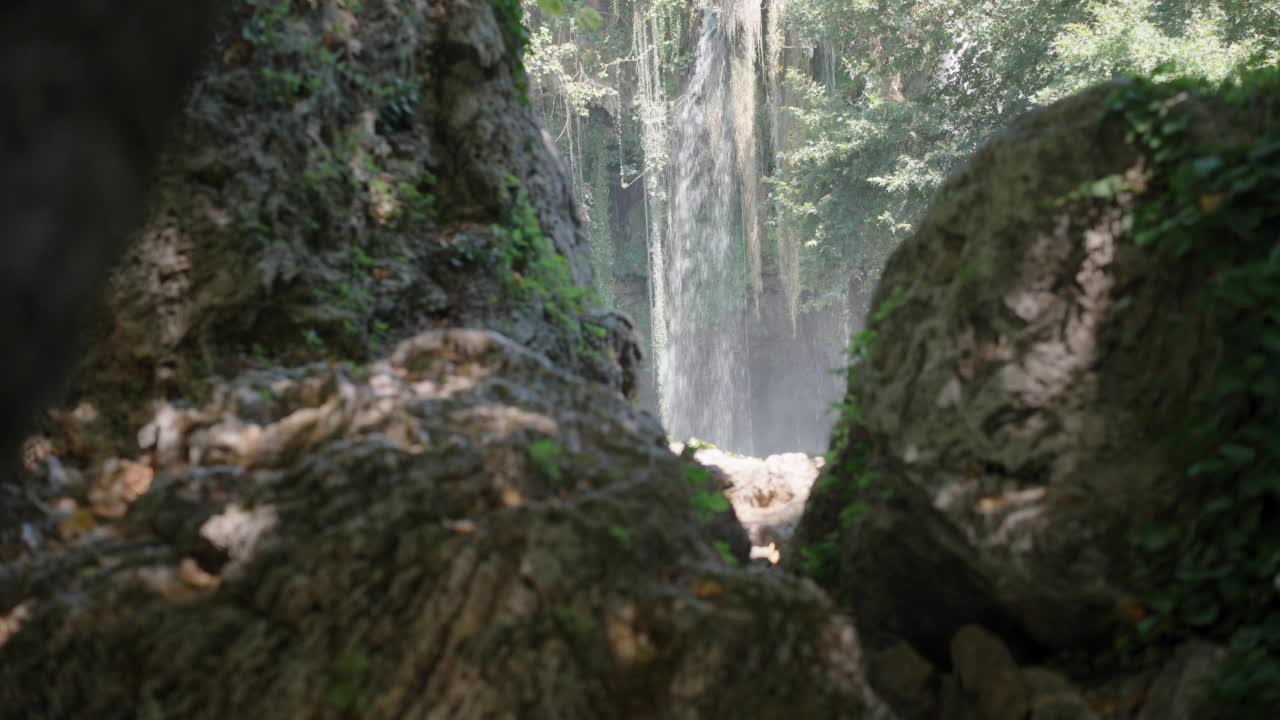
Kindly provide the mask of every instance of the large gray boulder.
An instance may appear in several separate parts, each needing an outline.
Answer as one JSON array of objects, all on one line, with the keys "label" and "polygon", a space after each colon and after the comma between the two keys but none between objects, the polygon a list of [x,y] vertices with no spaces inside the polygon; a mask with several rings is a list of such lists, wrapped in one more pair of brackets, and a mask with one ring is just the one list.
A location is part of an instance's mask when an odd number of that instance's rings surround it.
[{"label": "large gray boulder", "polygon": [[[1221,343],[1212,318],[1198,298],[1203,272],[1131,241],[1127,219],[1137,199],[1131,193],[1107,198],[1079,192],[1089,182],[1120,175],[1141,186],[1140,153],[1125,140],[1122,119],[1105,115],[1112,84],[1101,86],[1025,116],[995,138],[943,186],[916,234],[904,243],[889,261],[874,300],[876,337],[866,360],[852,373],[844,438],[818,484],[799,531],[800,556],[855,617],[869,644],[905,638],[936,661],[945,657],[948,639],[964,624],[978,622],[1000,633],[1016,651],[1037,653],[1107,643],[1122,610],[1145,589],[1133,563],[1132,533],[1170,510],[1185,478],[1168,440],[1210,383]],[[1213,98],[1190,95],[1172,109],[1189,121],[1189,144],[1247,142],[1262,117]]]}]

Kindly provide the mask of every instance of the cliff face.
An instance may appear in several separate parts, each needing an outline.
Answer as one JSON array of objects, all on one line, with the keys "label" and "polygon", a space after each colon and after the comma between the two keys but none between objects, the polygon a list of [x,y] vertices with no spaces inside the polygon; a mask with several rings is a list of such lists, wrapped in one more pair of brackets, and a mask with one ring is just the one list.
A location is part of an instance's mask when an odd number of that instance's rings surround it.
[{"label": "cliff face", "polygon": [[[429,328],[460,325],[491,327],[589,377],[623,386],[621,364],[630,362],[625,322],[594,312],[582,287],[590,283],[583,227],[555,155],[522,98],[519,9],[514,4],[308,3],[234,2],[213,58],[185,109],[179,138],[165,152],[145,226],[112,278],[93,357],[77,388],[88,396],[121,389],[135,407],[138,395],[180,393],[209,377],[263,364],[330,358],[362,362],[398,340]],[[495,21],[479,24],[470,15],[492,13]]]}]

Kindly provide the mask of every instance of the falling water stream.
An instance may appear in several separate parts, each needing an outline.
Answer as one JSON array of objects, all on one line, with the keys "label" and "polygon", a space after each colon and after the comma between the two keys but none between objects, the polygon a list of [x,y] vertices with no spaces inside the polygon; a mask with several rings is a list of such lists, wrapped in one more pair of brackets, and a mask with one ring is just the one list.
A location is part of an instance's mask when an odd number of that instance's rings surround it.
[{"label": "falling water stream", "polygon": [[672,127],[671,181],[666,264],[667,342],[661,380],[668,431],[676,438],[697,437],[743,454],[752,452],[749,362],[746,323],[752,300],[752,267],[744,241],[743,169],[756,174],[757,168],[743,168],[735,148],[742,146],[737,131],[755,132],[753,128],[735,128],[735,122],[754,123],[754,117],[741,117],[741,99],[735,104],[734,90],[743,87],[754,93],[754,81],[733,83],[733,72],[743,65],[733,61],[733,18],[720,8],[707,8],[693,74]]}]

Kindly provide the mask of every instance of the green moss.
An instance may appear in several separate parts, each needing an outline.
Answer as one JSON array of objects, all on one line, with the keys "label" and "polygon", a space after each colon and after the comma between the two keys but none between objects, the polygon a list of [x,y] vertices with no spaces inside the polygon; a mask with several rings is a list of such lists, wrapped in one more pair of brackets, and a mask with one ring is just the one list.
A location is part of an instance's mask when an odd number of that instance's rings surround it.
[{"label": "green moss", "polygon": [[331,708],[347,716],[361,716],[367,708],[369,700],[369,683],[371,676],[371,662],[366,656],[357,653],[342,656],[334,666],[332,685],[326,694],[326,699]]},{"label": "green moss", "polygon": [[568,350],[572,360],[595,350],[582,318],[592,297],[591,291],[576,284],[568,260],[556,250],[545,236],[525,190],[516,178],[507,176],[510,205],[510,220],[507,226],[496,225],[491,228],[496,240],[496,256],[506,283],[507,294],[517,301],[537,301],[546,320],[564,332],[568,339]]},{"label": "green moss", "polygon": [[411,223],[416,224],[435,221],[437,212],[435,194],[437,179],[433,173],[423,172],[414,182],[402,181],[397,186],[397,195],[401,205],[401,218]]},{"label": "green moss", "polygon": [[630,547],[632,540],[630,531],[623,527],[614,525],[610,527],[608,531],[611,538],[624,547]]},{"label": "green moss", "polygon": [[530,43],[530,32],[524,21],[522,5],[520,0],[492,0],[495,13],[500,26],[508,40],[508,45],[514,55],[513,78],[522,104],[528,106],[528,77],[523,62],[523,57]]},{"label": "green moss", "polygon": [[862,411],[852,393],[859,373],[869,372],[869,359],[880,328],[902,304],[906,295],[905,288],[898,287],[881,303],[865,329],[852,338],[848,354],[850,362],[847,373],[849,391],[844,402],[836,404],[837,416],[823,474],[816,483],[809,505],[835,509],[833,521],[823,528],[817,538],[798,547],[800,569],[826,589],[834,589],[838,583],[839,550],[843,533],[853,531],[875,501],[884,500],[891,496],[891,488],[878,483],[878,475],[871,461],[863,427]]},{"label": "green moss", "polygon": [[591,615],[577,608],[561,606],[555,609],[555,619],[560,628],[570,636],[577,639],[589,639],[598,631],[598,623]]},{"label": "green moss", "polygon": [[695,515],[702,524],[710,524],[717,514],[727,512],[731,509],[731,505],[720,489],[716,487],[711,473],[706,467],[686,459],[684,466],[684,474],[686,482],[693,488],[692,503]]},{"label": "green moss", "polygon": [[280,42],[285,30],[285,22],[290,13],[290,0],[244,0],[246,4],[253,8],[253,13],[242,29],[241,35],[244,40],[252,45],[263,47],[274,47]]},{"label": "green moss", "polygon": [[1147,158],[1147,186],[1133,215],[1133,241],[1176,262],[1192,265],[1202,279],[1201,299],[1215,319],[1223,345],[1212,393],[1197,406],[1170,444],[1186,464],[1179,515],[1142,530],[1133,540],[1151,590],[1145,600],[1152,613],[1137,626],[1137,645],[1149,647],[1195,635],[1229,639],[1232,654],[1216,679],[1206,710],[1208,718],[1270,718],[1280,703],[1280,528],[1274,521],[1280,511],[1280,266],[1274,230],[1280,219],[1280,131],[1265,125],[1249,144],[1237,147],[1198,147],[1189,140],[1186,115],[1176,109],[1189,93],[1213,96],[1240,107],[1239,117],[1268,117],[1280,112],[1280,69],[1242,71],[1221,86],[1189,80],[1159,83],[1137,80],[1111,98],[1109,112],[1124,119],[1130,140]]},{"label": "green moss", "polygon": [[564,454],[564,449],[556,440],[549,438],[541,438],[530,443],[527,448],[530,459],[541,474],[550,479],[558,481],[562,476],[561,464]]},{"label": "green moss", "polygon": [[737,567],[741,564],[738,559],[733,553],[729,543],[726,541],[716,541],[712,544],[722,562],[732,567]]}]

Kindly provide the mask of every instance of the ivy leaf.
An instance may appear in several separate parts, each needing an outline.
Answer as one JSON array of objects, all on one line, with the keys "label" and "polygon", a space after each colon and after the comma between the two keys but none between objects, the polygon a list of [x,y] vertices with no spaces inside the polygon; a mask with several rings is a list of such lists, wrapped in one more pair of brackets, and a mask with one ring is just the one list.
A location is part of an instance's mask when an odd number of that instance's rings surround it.
[{"label": "ivy leaf", "polygon": [[1151,609],[1162,615],[1172,612],[1176,605],[1176,600],[1171,594],[1163,593],[1151,598],[1149,602]]},{"label": "ivy leaf", "polygon": [[1139,636],[1145,639],[1150,639],[1155,633],[1160,619],[1156,616],[1150,616],[1140,621],[1136,627],[1137,632]]},{"label": "ivy leaf", "polygon": [[740,565],[738,558],[733,553],[729,543],[722,541],[715,541],[713,545],[723,563],[732,567],[736,567]]},{"label": "ivy leaf", "polygon": [[1177,531],[1170,527],[1153,525],[1147,527],[1140,531],[1137,539],[1140,545],[1149,551],[1157,552],[1173,544],[1177,538]]},{"label": "ivy leaf", "polygon": [[1187,477],[1196,477],[1200,475],[1211,474],[1224,470],[1227,464],[1217,459],[1209,459],[1193,464],[1187,469]]},{"label": "ivy leaf", "polygon": [[1251,448],[1246,446],[1231,443],[1227,443],[1220,446],[1219,451],[1222,456],[1238,466],[1248,465],[1253,462],[1256,457],[1255,451]]},{"label": "ivy leaf", "polygon": [[1216,622],[1219,616],[1219,606],[1216,602],[1208,601],[1199,607],[1185,611],[1182,618],[1190,625],[1194,627],[1206,627],[1211,625]]},{"label": "ivy leaf", "polygon": [[731,507],[729,501],[720,493],[699,491],[695,497],[695,502],[700,508],[713,513],[720,513],[727,512]]},{"label": "ivy leaf", "polygon": [[1232,509],[1233,503],[1232,498],[1222,497],[1218,497],[1206,504],[1203,510],[1203,514],[1207,516],[1226,511]]},{"label": "ivy leaf", "polygon": [[1195,175],[1202,178],[1210,175],[1222,167],[1223,163],[1221,158],[1216,155],[1209,155],[1195,159],[1192,163],[1192,168]]}]

